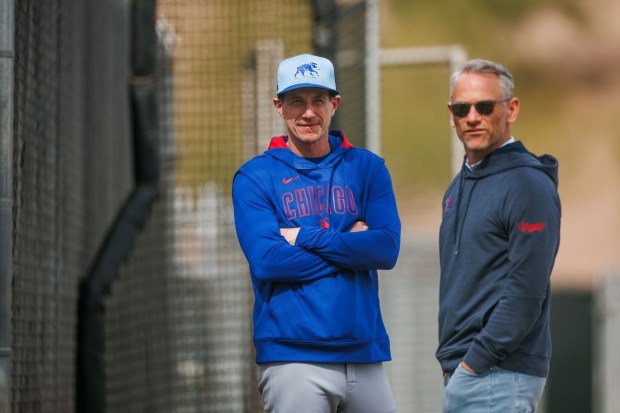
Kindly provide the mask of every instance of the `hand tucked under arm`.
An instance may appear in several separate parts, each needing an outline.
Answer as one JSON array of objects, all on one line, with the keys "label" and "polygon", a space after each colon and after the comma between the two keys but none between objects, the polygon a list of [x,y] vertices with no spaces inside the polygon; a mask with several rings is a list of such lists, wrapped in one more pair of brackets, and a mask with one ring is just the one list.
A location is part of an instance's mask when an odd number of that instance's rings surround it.
[{"label": "hand tucked under arm", "polygon": [[354,232],[367,231],[369,228],[367,224],[363,221],[356,221],[354,225],[352,227],[349,232]]},{"label": "hand tucked under arm", "polygon": [[300,229],[300,227],[295,227],[293,228],[280,228],[280,232],[281,234],[286,240],[290,245],[294,246],[295,244],[296,239]]}]

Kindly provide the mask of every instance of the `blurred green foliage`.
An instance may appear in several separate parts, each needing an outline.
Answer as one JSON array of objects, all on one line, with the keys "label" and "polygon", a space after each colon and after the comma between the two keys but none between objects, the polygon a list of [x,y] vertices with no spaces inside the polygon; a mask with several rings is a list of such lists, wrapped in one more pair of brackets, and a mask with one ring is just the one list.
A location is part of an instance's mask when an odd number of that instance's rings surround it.
[{"label": "blurred green foliage", "polygon": [[[556,139],[563,134],[559,127],[566,124],[562,107],[566,100],[567,86],[576,87],[580,84],[590,87],[598,78],[597,73],[585,74],[577,81],[559,67],[549,67],[538,61],[530,60],[514,52],[514,35],[514,30],[538,11],[549,8],[562,14],[579,27],[585,27],[589,23],[580,0],[438,0],[431,2],[403,0],[388,0],[382,3],[381,48],[420,47],[457,44],[464,47],[469,58],[479,57],[497,61],[507,66],[515,76],[516,94],[521,100],[521,114],[512,131],[517,139],[522,139],[533,152],[549,152],[563,144]],[[447,63],[443,65],[388,67],[382,68],[382,153],[391,171],[400,203],[406,208],[421,194],[440,197],[453,175],[450,162],[451,140],[449,118],[447,111],[449,68]]]},{"label": "blurred green foliage", "polygon": [[400,66],[382,69],[382,153],[391,171],[395,186],[403,197],[415,196],[418,191],[444,186],[451,179],[450,150],[450,130],[447,106],[449,92],[446,80],[449,75],[448,67],[430,65],[418,67]]}]

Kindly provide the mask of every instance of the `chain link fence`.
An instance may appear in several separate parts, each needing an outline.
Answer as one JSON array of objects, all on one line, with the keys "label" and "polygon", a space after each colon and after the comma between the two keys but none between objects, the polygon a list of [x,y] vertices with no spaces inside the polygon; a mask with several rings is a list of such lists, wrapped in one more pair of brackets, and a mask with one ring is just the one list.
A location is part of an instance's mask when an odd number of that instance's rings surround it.
[{"label": "chain link fence", "polygon": [[[248,268],[235,236],[230,192],[234,172],[246,160],[264,150],[271,137],[285,132],[271,101],[275,90],[275,72],[280,59],[309,51],[333,60],[343,101],[334,122],[356,146],[386,147],[386,155],[404,151],[392,143],[379,146],[377,102],[369,102],[369,93],[377,92],[377,68],[394,58],[394,51],[379,54],[374,0],[254,0],[158,0],[152,21],[144,22],[157,32],[157,135],[155,141],[159,166],[158,198],[132,248],[120,263],[100,309],[102,349],[90,354],[102,364],[101,405],[88,411],[136,412],[263,412],[257,388],[252,339],[252,293]],[[10,0],[0,7],[3,21],[13,21],[14,50],[3,44],[2,68],[10,67],[12,90],[3,89],[1,114],[10,107],[10,135],[2,137],[3,163],[1,177],[11,176],[2,204],[11,215],[1,223],[10,230],[10,243],[1,243],[9,291],[2,295],[2,307],[11,320],[0,328],[0,356],[10,364],[9,377],[1,377],[0,413],[5,405],[14,413],[78,411],[82,380],[94,379],[77,375],[80,283],[87,277],[120,213],[136,186],[135,110],[130,97],[134,85],[132,35],[136,20],[131,17],[135,1],[111,0]],[[381,275],[382,305],[395,359],[387,367],[400,412],[436,412],[442,384],[435,358],[438,267],[435,240],[417,236],[414,229],[412,238],[405,235],[397,268]],[[596,376],[602,379],[599,413],[613,412],[617,365],[612,346],[617,342],[617,289],[613,280],[596,295],[600,360]],[[449,136],[439,149],[446,153],[441,169],[450,176]],[[447,88],[447,68],[424,70],[435,72],[434,82]],[[401,173],[391,165],[408,167],[412,160],[387,162],[394,176]],[[399,189],[409,185],[408,178],[394,178]],[[395,92],[409,93],[399,84]]]},{"label": "chain link fence", "polygon": [[[352,35],[336,30],[339,22],[355,30],[364,10],[364,2],[335,3],[288,0],[280,2],[229,0],[210,1],[169,0],[157,2],[156,23],[159,38],[157,83],[158,127],[157,145],[160,170],[160,195],[147,222],[105,293],[106,297],[101,310],[103,351],[93,356],[102,360],[105,393],[98,411],[129,412],[258,412],[263,409],[258,396],[251,338],[252,295],[246,263],[237,244],[232,217],[230,186],[235,169],[248,158],[264,150],[268,139],[282,127],[271,117],[276,64],[284,57],[310,51],[329,55],[339,65],[335,39]],[[76,368],[79,283],[84,280],[136,183],[130,92],[132,57],[132,1],[36,1],[13,2],[15,40],[12,157],[12,300],[10,405],[13,412],[69,412],[77,409],[76,380]],[[363,80],[363,65],[358,64],[348,77]],[[360,145],[365,139],[362,129],[351,133]]]}]

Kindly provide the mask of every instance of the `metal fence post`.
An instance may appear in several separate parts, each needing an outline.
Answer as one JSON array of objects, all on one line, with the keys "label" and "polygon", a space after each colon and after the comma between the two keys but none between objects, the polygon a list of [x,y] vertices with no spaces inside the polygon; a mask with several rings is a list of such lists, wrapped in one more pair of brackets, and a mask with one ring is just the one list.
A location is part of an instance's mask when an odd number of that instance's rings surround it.
[{"label": "metal fence post", "polygon": [[620,393],[618,389],[620,385],[620,353],[617,348],[620,343],[620,275],[612,272],[601,279],[594,295],[594,305],[595,345],[594,352],[595,356],[593,378],[593,411],[599,413],[611,413],[616,412],[620,403]]},{"label": "metal fence post", "polygon": [[8,0],[0,3],[0,411],[6,412],[10,411],[11,378],[11,336],[12,260],[13,200],[12,158],[13,152],[13,77],[14,55],[14,1]]},{"label": "metal fence post", "polygon": [[[413,47],[407,48],[395,48],[381,49],[379,53],[381,66],[408,65],[435,64],[448,64],[452,73],[465,62],[467,58],[467,51],[460,45],[449,45],[447,46]],[[459,172],[463,159],[463,153],[460,142],[454,130],[451,131],[451,146],[452,150],[451,159],[452,171],[454,175]]]}]

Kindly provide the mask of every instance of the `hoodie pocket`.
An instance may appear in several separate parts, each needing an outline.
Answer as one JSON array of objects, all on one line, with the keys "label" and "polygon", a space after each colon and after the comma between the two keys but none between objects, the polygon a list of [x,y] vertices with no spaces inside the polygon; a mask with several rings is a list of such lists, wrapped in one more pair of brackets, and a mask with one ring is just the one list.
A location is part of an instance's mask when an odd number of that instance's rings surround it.
[{"label": "hoodie pocket", "polygon": [[275,287],[269,305],[269,320],[271,336],[262,338],[307,341],[348,341],[371,340],[376,336],[378,324],[381,319],[377,292],[369,275],[365,273],[348,272],[343,274],[324,278],[310,283],[296,284],[278,283]]}]

